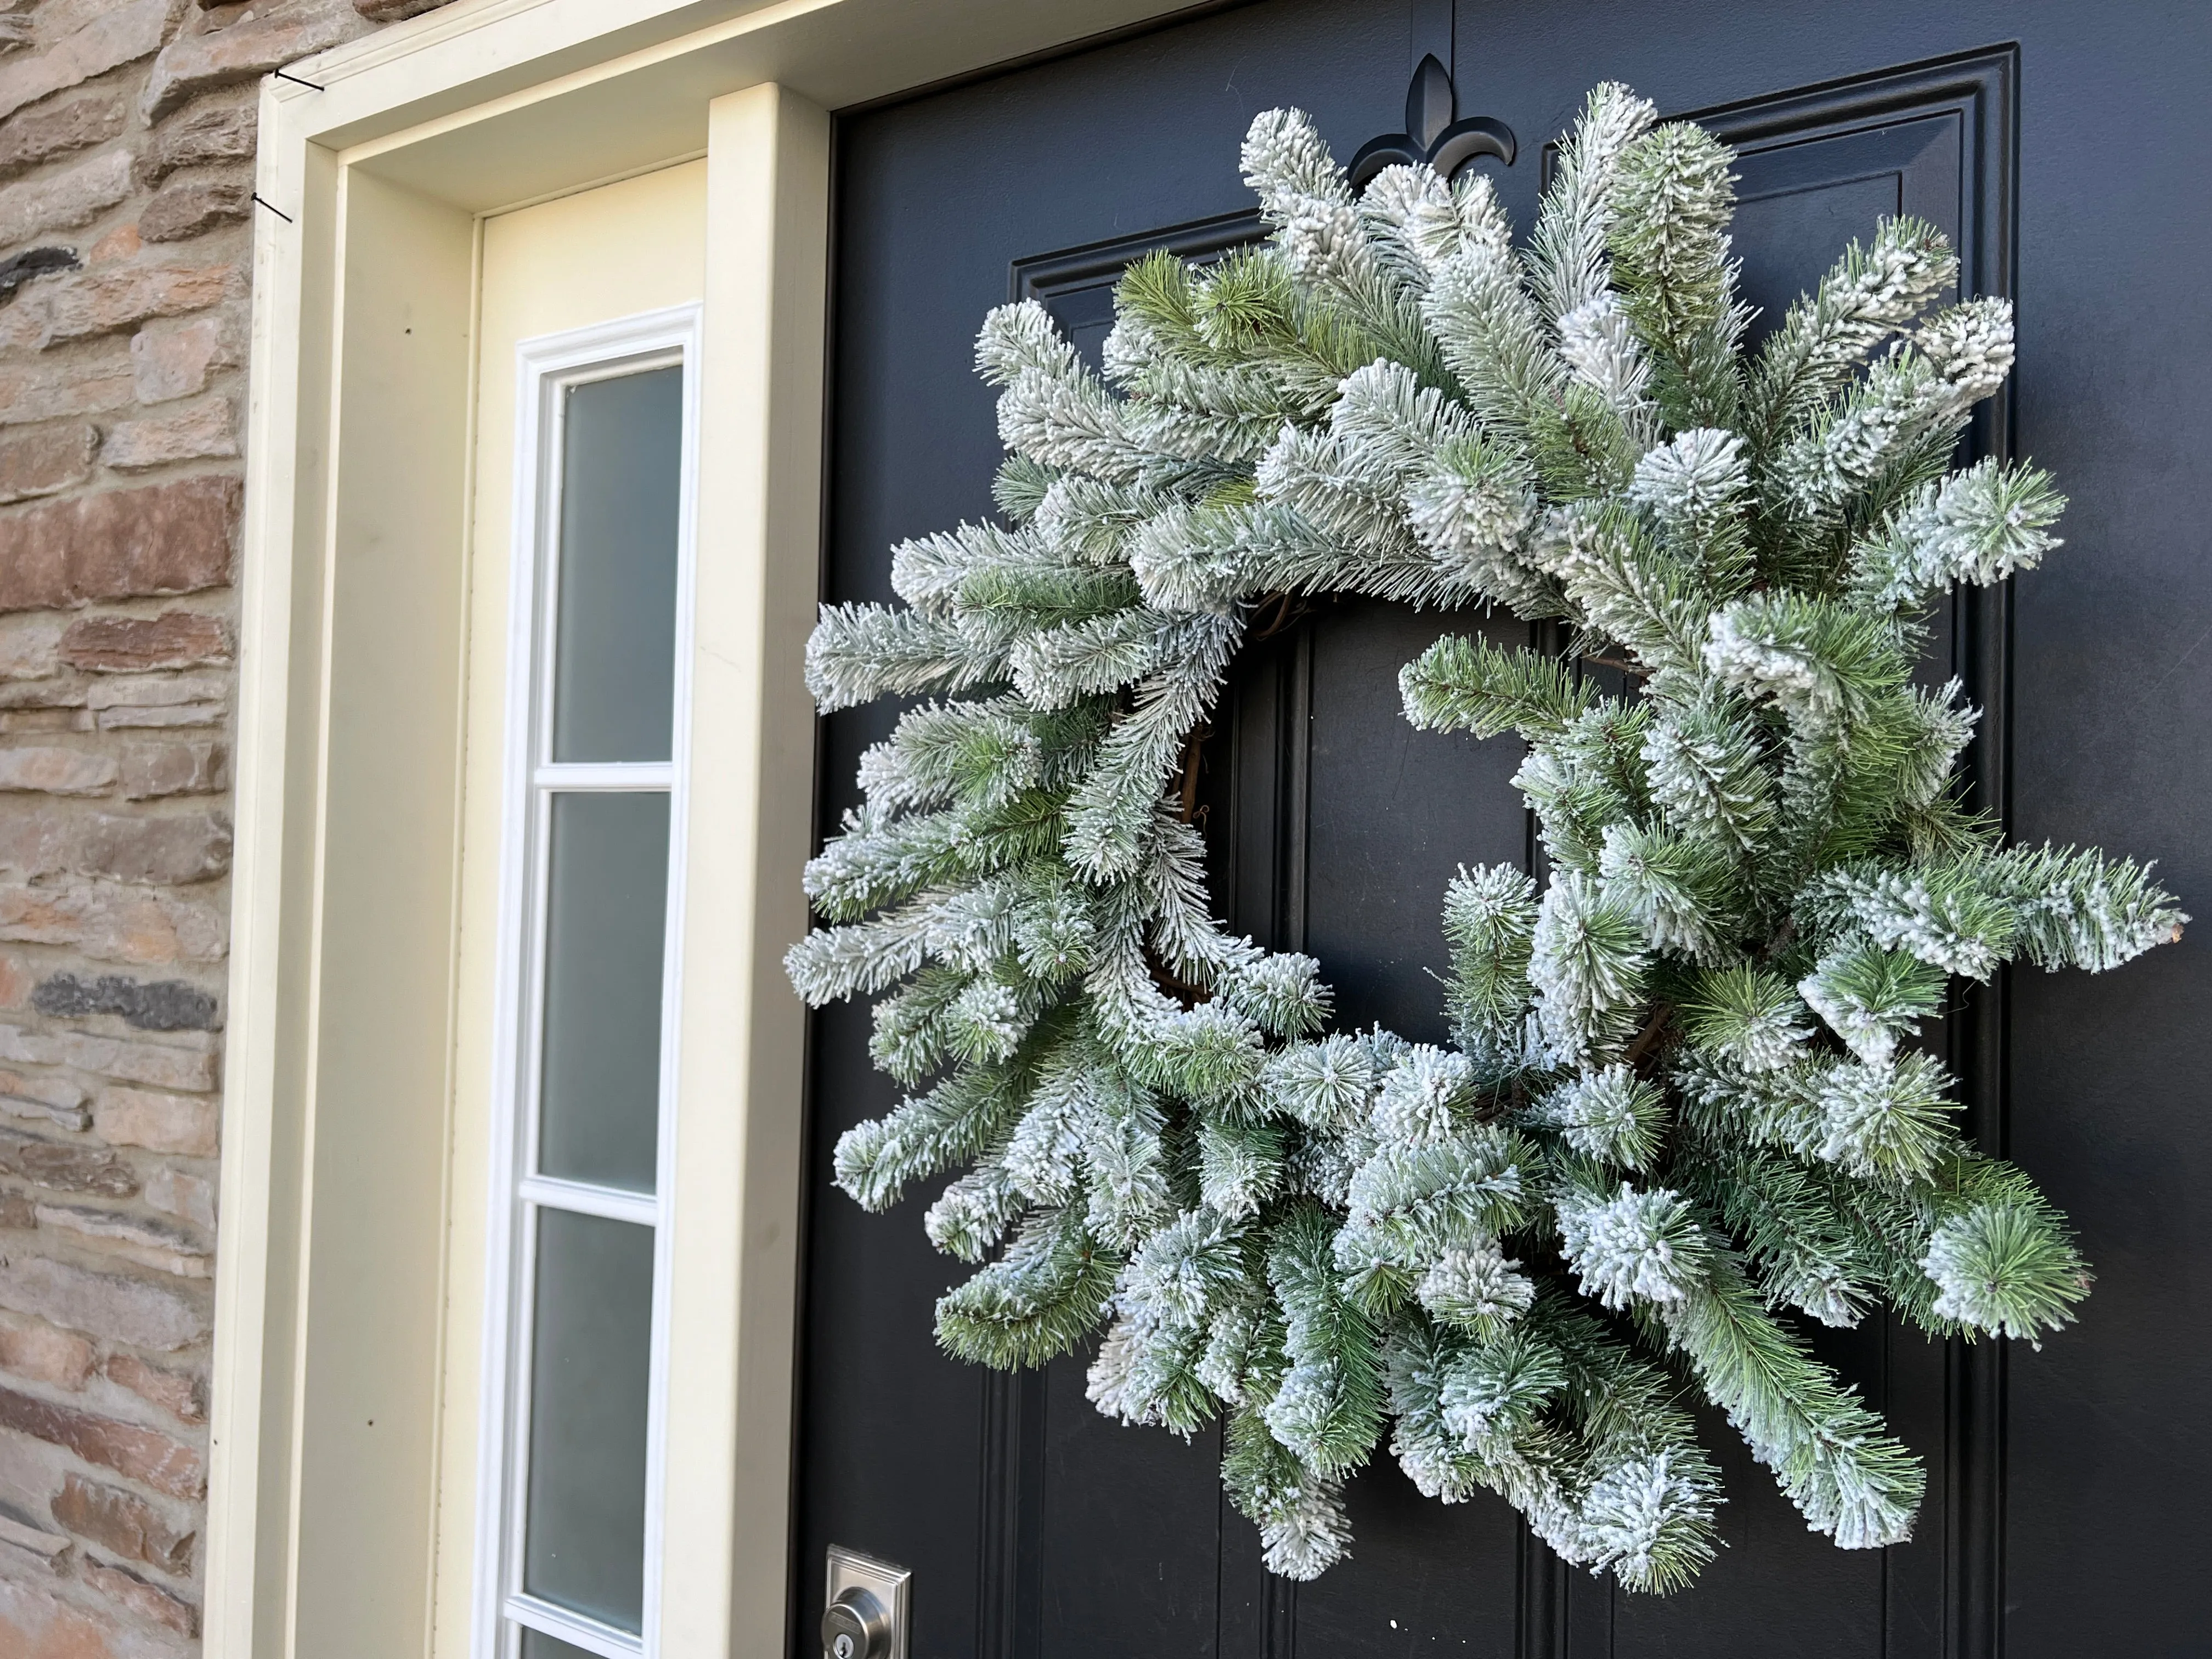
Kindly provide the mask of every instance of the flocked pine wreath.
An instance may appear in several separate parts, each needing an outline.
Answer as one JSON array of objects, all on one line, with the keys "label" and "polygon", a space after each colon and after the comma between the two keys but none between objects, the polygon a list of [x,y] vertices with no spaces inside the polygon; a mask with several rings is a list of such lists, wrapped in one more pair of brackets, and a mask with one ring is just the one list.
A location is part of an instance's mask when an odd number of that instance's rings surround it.
[{"label": "flocked pine wreath", "polygon": [[[2104,970],[2177,933],[2184,917],[2141,866],[2089,851],[2013,847],[1960,802],[1953,772],[1977,711],[1911,679],[1930,610],[1954,582],[1996,583],[2045,556],[2063,502],[2045,473],[1999,459],[1949,470],[1969,414],[2013,363],[2009,307],[1984,297],[1928,312],[1959,266],[1929,224],[1887,220],[1751,351],[1729,252],[1730,153],[1708,133],[1605,84],[1565,142],[1532,235],[1516,249],[1488,179],[1393,167],[1357,197],[1304,114],[1271,111],[1254,122],[1242,158],[1273,235],[1202,270],[1155,255],[1121,280],[1101,380],[1032,303],[994,311],[976,349],[1010,452],[995,486],[1003,519],[904,544],[892,567],[903,605],[825,608],[807,662],[821,707],[921,697],[860,765],[866,800],[805,874],[822,928],[790,953],[790,975],[811,1002],[875,994],[873,1057],[915,1094],[840,1140],[836,1179],[866,1207],[963,1165],[926,1218],[939,1248],[984,1267],[938,1304],[939,1340],[955,1355],[1001,1367],[1043,1363],[1103,1330],[1089,1394],[1105,1413],[1188,1434],[1225,1415],[1224,1480],[1280,1573],[1310,1578],[1347,1551],[1341,1484],[1384,1443],[1425,1494],[1502,1493],[1565,1559],[1663,1592],[1711,1559],[1720,1483],[1682,1401],[1692,1389],[1721,1409],[1813,1528],[1853,1548],[1906,1538],[1924,1483],[1920,1464],[1808,1347],[1790,1316],[1848,1327],[1882,1302],[1931,1334],[2033,1338],[2067,1322],[2090,1279],[2062,1218],[2023,1173],[1963,1140],[1945,1069],[1910,1041],[1957,977],[1986,981],[2008,961]],[[1419,728],[1520,733],[1549,882],[1507,866],[1464,871],[1443,895],[1452,1047],[1328,1030],[1331,997],[1312,958],[1261,950],[1216,921],[1179,778],[1231,658],[1267,601],[1328,592],[1565,619],[1566,659],[1448,636],[1401,672],[1406,715]],[[1632,664],[1629,696],[1603,696],[1574,670],[1577,654]]]}]

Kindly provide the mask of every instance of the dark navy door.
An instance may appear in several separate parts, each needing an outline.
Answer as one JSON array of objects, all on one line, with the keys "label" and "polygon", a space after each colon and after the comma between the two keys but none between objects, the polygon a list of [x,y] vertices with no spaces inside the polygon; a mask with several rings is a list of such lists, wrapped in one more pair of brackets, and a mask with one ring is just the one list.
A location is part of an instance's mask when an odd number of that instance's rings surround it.
[{"label": "dark navy door", "polygon": [[[1094,352],[1121,264],[1162,244],[1201,258],[1255,233],[1235,157],[1252,114],[1285,103],[1311,111],[1343,155],[1401,121],[1409,70],[1429,51],[1452,65],[1463,113],[1494,116],[1521,137],[1512,167],[1486,160],[1517,222],[1534,214],[1546,151],[1595,80],[1624,79],[1670,114],[1694,113],[1738,149],[1746,294],[1773,316],[1881,214],[1918,213],[1954,237],[1968,289],[2016,300],[2020,368],[1970,441],[2051,466],[2072,500],[2066,552],[2005,595],[1947,617],[1928,669],[1962,676],[1987,712],[1973,751],[1974,788],[2022,840],[2080,841],[2161,860],[2161,878],[2201,913],[2212,901],[2212,708],[2201,688],[2212,646],[2212,12],[2188,4],[1862,0],[1842,5],[1603,0],[1265,0],[840,119],[828,599],[887,599],[890,544],[988,512],[997,449],[990,394],[969,373],[973,331],[991,304],[1033,295]],[[814,1022],[793,1653],[812,1654],[825,1547],[841,1542],[914,1568],[915,1659],[1277,1659],[1449,1653],[1506,1659],[2064,1659],[2210,1654],[2212,1335],[2212,966],[2196,936],[2108,978],[2027,974],[1960,1006],[1942,1033],[1984,1144],[2021,1160],[2073,1216],[2100,1279],[2080,1324],[2033,1352],[1936,1344],[1879,1321],[1820,1342],[1929,1463],[1928,1499],[1911,1544],[1849,1554],[1810,1534],[1722,1424],[1708,1436],[1729,1476],[1725,1549],[1695,1588],[1667,1600],[1628,1595],[1554,1563],[1500,1500],[1443,1507],[1419,1498],[1386,1460],[1352,1486],[1352,1559],[1295,1589],[1263,1575],[1255,1535],[1218,1493],[1218,1445],[1108,1423],[1083,1398],[1083,1357],[1008,1378],[945,1359],[930,1337],[933,1299],[966,1270],[928,1249],[918,1195],[887,1217],[866,1217],[829,1187],[835,1138],[896,1097],[867,1061],[866,1010],[835,1007]],[[1207,748],[1204,795],[1218,898],[1238,928],[1319,957],[1346,1020],[1438,1036],[1439,899],[1455,866],[1529,856],[1510,744],[1414,733],[1399,715],[1395,671],[1446,627],[1525,642],[1522,626],[1361,602],[1321,605],[1244,656]],[[863,708],[823,723],[822,823],[850,805],[854,762],[890,716]]]}]

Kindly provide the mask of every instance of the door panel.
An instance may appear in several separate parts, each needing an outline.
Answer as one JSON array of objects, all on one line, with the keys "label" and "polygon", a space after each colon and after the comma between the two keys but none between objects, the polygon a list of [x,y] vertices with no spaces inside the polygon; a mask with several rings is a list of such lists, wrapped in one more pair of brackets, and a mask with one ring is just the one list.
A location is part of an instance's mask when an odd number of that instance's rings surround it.
[{"label": "door panel", "polygon": [[[2191,87],[2212,67],[2212,25],[2171,8],[1908,4],[1486,3],[1357,3],[1269,0],[842,122],[829,598],[885,599],[890,544],[986,512],[997,448],[988,394],[968,373],[969,340],[984,309],[1012,294],[1038,298],[1095,355],[1121,264],[1154,246],[1203,258],[1255,233],[1235,155],[1251,113],[1279,102],[1311,110],[1341,155],[1399,121],[1408,67],[1426,49],[1453,58],[1462,112],[1498,116],[1521,136],[1520,163],[1495,175],[1517,223],[1534,213],[1546,149],[1596,79],[1619,77],[1738,146],[1744,289],[1767,325],[1882,213],[1918,213],[1953,235],[1968,292],[2023,296],[2017,389],[1978,418],[1973,453],[2033,453],[2075,497],[2068,549],[2051,571],[1941,618],[1924,672],[1962,678],[1985,713],[1972,752],[1975,793],[2021,830],[2154,855],[2184,896],[2204,890],[2204,718],[2171,707],[2212,617],[2196,460],[2212,425],[2201,374],[2212,318],[2113,311],[2111,293],[2157,293],[2212,254],[2189,168],[2212,123]],[[1448,1508],[1420,1498],[1386,1460],[1351,1484],[1353,1557],[1309,1586],[1272,1580],[1213,1481],[1218,1443],[1109,1424],[1084,1401],[1080,1355],[1025,1377],[985,1376],[933,1351],[929,1304],[965,1271],[928,1251],[917,1196],[886,1218],[865,1217],[827,1186],[836,1134],[896,1098],[867,1065],[864,1009],[817,1017],[794,1653],[810,1653],[822,1548],[837,1540],[915,1567],[916,1656],[1472,1654],[1522,1659],[1937,1658],[2194,1652],[2206,1526],[2184,1503],[2212,1467],[2190,1407],[2212,1382],[2202,1326],[2212,1249],[2185,1195],[2212,1146],[2176,1079],[2204,1074],[2206,965],[2192,941],[2106,980],[2035,975],[1960,1000],[1938,1033],[1984,1146],[2019,1155],[2074,1214],[2103,1276],[2081,1324],[2035,1353],[1936,1345],[1881,1321],[1814,1340],[1928,1462],[1929,1494],[1914,1543],[1850,1554],[1809,1534],[1723,1423],[1706,1429],[1729,1480],[1722,1553],[1693,1589],[1668,1600],[1631,1596],[1556,1563],[1495,1498]],[[1370,601],[1322,601],[1242,654],[1207,744],[1202,793],[1218,900],[1236,927],[1320,957],[1345,1023],[1439,1037],[1440,894],[1456,865],[1530,859],[1513,744],[1414,732],[1398,714],[1396,669],[1446,628],[1528,641],[1512,619],[1426,615]],[[851,803],[853,761],[891,720],[877,708],[824,721],[823,823]]]},{"label": "door panel", "polygon": [[[1449,963],[1438,921],[1446,884],[1461,864],[1526,861],[1527,816],[1510,783],[1521,756],[1511,738],[1478,743],[1462,735],[1415,732],[1404,719],[1397,672],[1444,632],[1468,632],[1476,619],[1422,615],[1405,607],[1366,601],[1333,608],[1310,625],[1310,688],[1304,800],[1285,803],[1301,820],[1306,845],[1304,930],[1293,946],[1316,956],[1336,994],[1339,1023],[1349,1029],[1380,1023],[1413,1041],[1443,1042],[1448,1035],[1436,978]],[[1527,629],[1506,616],[1474,629],[1501,644],[1522,644]]]},{"label": "door panel", "polygon": [[[1103,337],[1111,283],[1127,259],[1163,241],[1197,258],[1246,238],[1256,226],[1235,158],[1254,109],[1294,98],[1341,131],[1403,105],[1405,15],[1397,9],[1309,0],[1224,15],[843,123],[840,133],[828,599],[887,600],[890,545],[990,510],[989,483],[1000,457],[990,392],[971,374],[972,341],[984,312],[1014,290],[1052,303],[1089,349]],[[1060,1360],[1042,1376],[1004,1376],[947,1360],[931,1340],[932,1304],[968,1270],[931,1252],[920,1230],[928,1191],[880,1217],[864,1216],[827,1184],[830,1151],[842,1130],[896,1103],[896,1089],[869,1066],[865,1008],[825,1009],[813,1024],[809,1232],[793,1652],[811,1655],[826,1545],[842,1542],[914,1568],[915,1659],[1126,1659],[1132,1655],[1257,1654],[1283,1611],[1261,1581],[1255,1540],[1219,1498],[1216,1446],[1107,1422],[1083,1399],[1084,1358]],[[830,826],[848,805],[858,752],[888,732],[894,711],[874,706],[823,721],[821,823]],[[1175,112],[1161,122],[1126,118],[1139,103]]]},{"label": "door panel", "polygon": [[1040,1612],[1035,1631],[1025,1632],[1014,1650],[1050,1659],[1134,1650],[1163,1653],[1209,1653],[1218,1625],[1220,1505],[1215,1470],[1220,1450],[1218,1434],[1200,1434],[1188,1445],[1164,1432],[1146,1432],[1128,1446],[1124,1425],[1101,1416],[1085,1397],[1085,1364],[1069,1358],[1048,1367],[1042,1393],[1042,1507],[1035,1528]]}]

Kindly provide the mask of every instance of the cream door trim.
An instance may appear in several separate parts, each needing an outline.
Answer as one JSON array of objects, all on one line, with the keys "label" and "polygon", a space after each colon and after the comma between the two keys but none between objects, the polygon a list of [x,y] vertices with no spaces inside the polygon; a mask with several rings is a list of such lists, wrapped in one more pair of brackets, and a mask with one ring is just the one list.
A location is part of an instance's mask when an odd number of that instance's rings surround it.
[{"label": "cream door trim", "polygon": [[473,1203],[454,1165],[469,623],[472,374],[482,216],[704,154],[709,173],[693,777],[690,869],[680,1094],[725,1109],[681,1113],[671,1418],[690,1425],[670,1461],[664,1619],[670,1658],[781,1653],[785,1634],[803,1020],[776,964],[805,922],[795,877],[810,833],[813,737],[798,664],[817,578],[829,174],[827,110],[1038,52],[1177,9],[1147,0],[466,0],[314,58],[298,82],[264,82],[256,235],[242,592],[237,832],[211,1450],[205,1651],[219,1659],[376,1659],[432,1650],[447,1310],[453,1224]]},{"label": "cream door trim", "polygon": [[[556,488],[548,459],[549,385],[608,361],[678,353],[687,378],[684,532],[678,580],[676,763],[661,769],[680,812],[688,802],[696,609],[697,434],[708,167],[694,161],[483,221],[477,346],[476,495],[473,513],[461,884],[443,1372],[440,1419],[434,1646],[441,1659],[495,1652],[517,1539],[520,1492],[510,1465],[514,1411],[529,1389],[515,1341],[523,1322],[517,1281],[518,1116],[526,1097],[532,831],[546,669],[548,519]],[[674,1143],[684,1116],[681,1019],[668,1019],[662,1100],[666,1120],[655,1191],[630,1218],[656,1225],[656,1328],[647,1475],[647,1561],[657,1566],[666,1522],[665,1449],[700,1425],[667,1419],[672,1265],[682,1245],[673,1196]],[[690,863],[681,821],[671,835],[670,986],[683,983]],[[646,1651],[653,1653],[665,1595],[656,1575],[645,1596]],[[707,1117],[728,1115],[728,1100],[694,1092],[687,1104]]]}]

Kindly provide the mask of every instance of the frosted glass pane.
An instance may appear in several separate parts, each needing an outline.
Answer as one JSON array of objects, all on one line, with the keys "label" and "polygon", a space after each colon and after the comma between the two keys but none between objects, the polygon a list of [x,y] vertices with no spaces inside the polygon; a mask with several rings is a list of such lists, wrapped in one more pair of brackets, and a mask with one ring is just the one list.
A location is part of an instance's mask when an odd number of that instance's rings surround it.
[{"label": "frosted glass pane", "polygon": [[672,367],[565,388],[552,739],[553,759],[563,762],[665,762],[672,757],[673,665],[680,496],[683,369]]},{"label": "frosted glass pane", "polygon": [[547,1208],[538,1212],[524,1582],[533,1595],[632,1632],[641,1630],[653,1245],[652,1228]]},{"label": "frosted glass pane", "polygon": [[647,1193],[654,1188],[670,805],[666,793],[560,793],[552,798],[538,1168],[542,1173]]},{"label": "frosted glass pane", "polygon": [[586,1650],[534,1630],[525,1628],[522,1632],[521,1647],[522,1659],[597,1659]]}]

